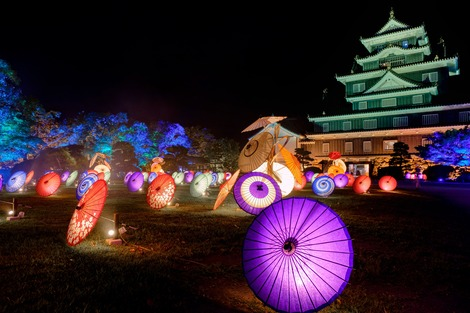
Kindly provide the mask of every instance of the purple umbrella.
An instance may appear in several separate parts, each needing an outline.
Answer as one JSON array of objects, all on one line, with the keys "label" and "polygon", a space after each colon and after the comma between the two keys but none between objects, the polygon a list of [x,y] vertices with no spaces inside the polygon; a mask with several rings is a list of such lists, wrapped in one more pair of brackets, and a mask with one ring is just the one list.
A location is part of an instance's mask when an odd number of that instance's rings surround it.
[{"label": "purple umbrella", "polygon": [[261,211],[274,202],[280,200],[282,197],[282,193],[279,184],[268,174],[261,172],[251,172],[244,175],[236,181],[233,188],[233,192],[235,200],[240,207],[246,212],[257,216]]},{"label": "purple umbrella", "polygon": [[127,182],[127,187],[130,192],[135,192],[137,191],[143,186],[144,182],[144,176],[142,172],[138,171],[136,172],[134,172],[129,178]]},{"label": "purple umbrella", "polygon": [[342,173],[338,173],[340,174],[336,174],[333,178],[334,179],[335,187],[340,188],[344,188],[348,183],[349,179],[347,175]]},{"label": "purple umbrella", "polygon": [[246,234],[243,246],[243,264],[244,274],[251,289],[261,301],[278,312],[316,312],[330,304],[340,295],[346,286],[353,268],[353,252],[352,241],[345,225],[339,216],[328,206],[312,198],[300,197],[283,198],[266,208],[255,217]]}]

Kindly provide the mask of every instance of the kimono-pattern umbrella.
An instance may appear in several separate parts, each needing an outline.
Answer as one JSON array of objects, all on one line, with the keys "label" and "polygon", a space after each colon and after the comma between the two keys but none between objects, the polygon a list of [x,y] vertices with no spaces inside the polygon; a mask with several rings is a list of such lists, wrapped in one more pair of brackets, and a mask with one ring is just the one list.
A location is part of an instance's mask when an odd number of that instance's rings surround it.
[{"label": "kimono-pattern umbrella", "polygon": [[7,182],[5,186],[6,191],[11,192],[15,192],[19,190],[24,184],[26,180],[26,173],[23,171],[17,171],[11,175]]},{"label": "kimono-pattern umbrella", "polygon": [[239,168],[242,173],[247,173],[253,171],[266,161],[271,153],[274,143],[274,138],[272,134],[268,132],[262,132],[251,139],[244,147],[239,155],[238,162]]},{"label": "kimono-pattern umbrella", "polygon": [[92,230],[96,224],[102,212],[106,199],[108,191],[107,181],[102,180],[98,180],[91,185],[79,201],[73,214],[68,227],[66,238],[68,246],[75,246],[84,240]]},{"label": "kimono-pattern umbrella", "polygon": [[70,174],[66,180],[66,186],[71,186],[76,179],[78,175],[78,171],[76,170],[74,170],[74,171],[70,173]]},{"label": "kimono-pattern umbrella", "polygon": [[156,209],[160,209],[167,205],[173,198],[176,189],[176,185],[174,180],[172,176],[165,173],[157,176],[148,187],[146,199],[151,208]]},{"label": "kimono-pattern umbrella", "polygon": [[54,172],[48,172],[39,178],[35,188],[38,195],[45,197],[53,194],[57,191],[61,184],[62,180],[58,173]]},{"label": "kimono-pattern umbrella", "polygon": [[243,245],[243,270],[249,286],[258,298],[265,304],[278,312],[316,312],[332,303],[342,292],[348,283],[353,267],[353,248],[351,238],[345,225],[337,213],[325,204],[311,198],[297,197],[291,197],[282,199],[265,208],[260,214],[255,217],[246,234]]},{"label": "kimono-pattern umbrella", "polygon": [[235,183],[238,178],[240,171],[240,169],[237,169],[234,173],[234,174],[230,176],[230,178],[220,185],[218,195],[214,204],[213,210],[216,210],[223,202],[231,191]]},{"label": "kimono-pattern umbrella", "polygon": [[233,192],[235,200],[240,207],[246,212],[253,215],[257,215],[268,206],[274,202],[279,201],[282,197],[282,193],[279,184],[268,174],[261,172],[251,172],[243,175],[241,178],[237,180],[234,186]]}]

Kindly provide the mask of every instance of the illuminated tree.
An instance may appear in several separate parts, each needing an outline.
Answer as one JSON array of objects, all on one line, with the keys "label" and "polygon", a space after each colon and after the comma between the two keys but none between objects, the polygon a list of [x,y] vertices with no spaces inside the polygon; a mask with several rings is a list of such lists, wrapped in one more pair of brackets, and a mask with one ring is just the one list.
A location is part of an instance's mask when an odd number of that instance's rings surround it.
[{"label": "illuminated tree", "polygon": [[436,132],[428,138],[432,143],[424,146],[417,146],[416,148],[421,158],[432,161],[436,163],[444,165],[466,167],[470,166],[470,131],[467,125],[462,129],[452,129],[445,132]]}]

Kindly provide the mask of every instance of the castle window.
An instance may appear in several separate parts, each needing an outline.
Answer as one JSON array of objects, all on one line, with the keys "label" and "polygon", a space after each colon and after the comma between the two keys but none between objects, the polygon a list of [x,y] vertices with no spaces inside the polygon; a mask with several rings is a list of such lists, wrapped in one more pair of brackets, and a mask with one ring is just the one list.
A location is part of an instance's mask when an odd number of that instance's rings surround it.
[{"label": "castle window", "polygon": [[370,152],[372,151],[371,142],[372,141],[363,141],[363,152]]},{"label": "castle window", "polygon": [[358,103],[358,109],[361,110],[366,110],[367,108],[367,101],[362,101]]},{"label": "castle window", "polygon": [[437,114],[427,114],[422,116],[422,123],[423,125],[427,125],[438,124],[439,122],[439,115]]},{"label": "castle window", "polygon": [[329,123],[324,123],[322,126],[324,134],[325,133],[329,132]]},{"label": "castle window", "polygon": [[352,153],[353,151],[353,142],[345,142],[345,152],[348,153]]},{"label": "castle window", "polygon": [[404,49],[408,48],[409,42],[408,44],[408,40],[403,40],[402,43],[402,48],[406,48]]},{"label": "castle window", "polygon": [[364,120],[363,123],[363,129],[376,129],[377,127],[377,120],[375,119],[372,119],[368,120]]},{"label": "castle window", "polygon": [[322,146],[322,153],[325,154],[329,154],[330,150],[329,152],[329,143],[323,143]]},{"label": "castle window", "polygon": [[351,123],[352,125],[351,121],[347,121],[343,122],[343,131],[347,131],[351,130]]},{"label": "castle window", "polygon": [[470,122],[470,111],[461,111],[463,112],[459,112],[459,122],[464,123]]},{"label": "castle window", "polygon": [[390,98],[386,99],[382,99],[382,101],[381,106],[384,107],[390,107],[395,106],[397,105],[396,100],[396,98]]},{"label": "castle window", "polygon": [[436,72],[429,72],[431,73],[426,73],[422,74],[422,80],[423,82],[427,81],[432,82],[437,82],[438,80],[438,73]]},{"label": "castle window", "polygon": [[398,141],[396,140],[384,140],[383,143],[383,150],[386,151],[393,151],[393,147],[396,142]]},{"label": "castle window", "polygon": [[423,95],[414,95],[412,98],[412,103],[415,104],[422,104],[423,102]]},{"label": "castle window", "polygon": [[365,83],[355,83],[357,84],[353,84],[353,93],[357,93],[361,92],[365,90]]},{"label": "castle window", "polygon": [[393,120],[393,127],[404,127],[408,126],[408,117],[406,116],[402,117],[394,117]]}]

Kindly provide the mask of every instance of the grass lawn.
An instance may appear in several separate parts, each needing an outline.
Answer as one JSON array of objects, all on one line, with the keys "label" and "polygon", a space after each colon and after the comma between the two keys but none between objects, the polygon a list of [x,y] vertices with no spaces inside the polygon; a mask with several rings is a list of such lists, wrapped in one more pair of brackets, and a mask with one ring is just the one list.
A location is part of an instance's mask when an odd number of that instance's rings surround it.
[{"label": "grass lawn", "polygon": [[[66,234],[70,220],[77,203],[75,187],[61,186],[55,194],[47,197],[39,197],[34,188],[17,194],[0,191],[0,312],[261,312],[275,312],[257,298],[247,283],[242,269],[242,250],[245,235],[255,217],[240,209],[231,194],[217,210],[212,210],[219,188],[211,187],[209,196],[197,198],[191,196],[188,185],[177,186],[173,205],[155,211],[146,202],[146,184],[143,192],[129,192],[122,182],[110,183],[108,194],[101,217],[93,230],[84,241],[72,248],[66,244]],[[340,296],[321,312],[399,313],[416,312],[468,312],[470,295],[468,280],[470,276],[470,231],[468,214],[430,193],[399,188],[390,192],[382,191],[374,184],[367,194],[358,195],[349,187],[337,189],[329,197],[317,197],[308,183],[304,190],[294,191],[290,196],[312,197],[328,205],[342,217],[353,240],[354,256],[354,268],[348,284]],[[120,225],[124,230],[121,245],[109,245],[106,229],[113,228],[115,213],[119,216]],[[7,214],[13,197],[25,215],[22,219],[7,221]]]}]

